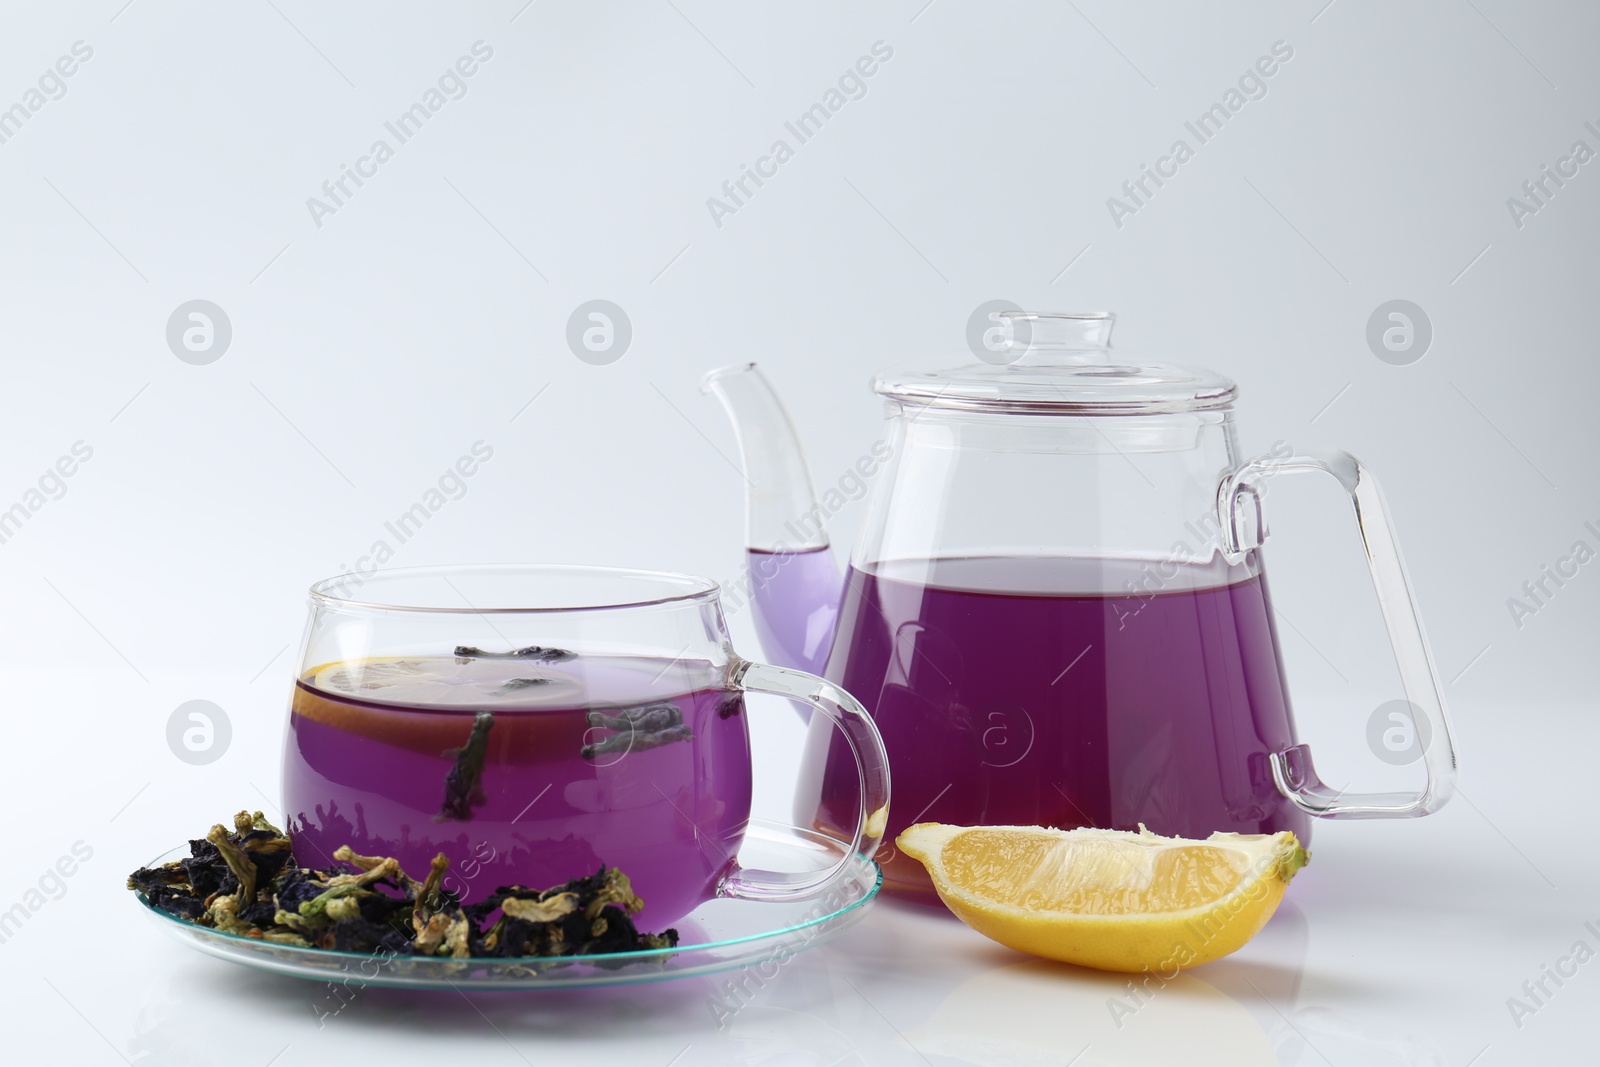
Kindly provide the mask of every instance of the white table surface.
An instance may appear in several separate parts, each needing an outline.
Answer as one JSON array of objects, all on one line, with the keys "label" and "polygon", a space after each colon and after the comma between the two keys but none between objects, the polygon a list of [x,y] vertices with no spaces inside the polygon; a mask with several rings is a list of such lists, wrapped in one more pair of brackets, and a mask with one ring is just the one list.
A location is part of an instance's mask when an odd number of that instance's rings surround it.
[{"label": "white table surface", "polygon": [[730,974],[612,990],[484,995],[367,989],[342,1007],[325,985],[250,971],[201,955],[162,935],[122,886],[126,872],[274,787],[280,705],[265,683],[228,699],[265,708],[257,720],[235,714],[233,751],[210,767],[189,768],[172,759],[147,721],[194,682],[153,677],[150,713],[105,716],[86,739],[76,726],[112,689],[110,676],[89,675],[62,697],[21,673],[11,695],[19,701],[54,699],[54,715],[23,717],[9,755],[5,794],[22,827],[7,849],[0,908],[19,900],[43,871],[81,839],[94,853],[0,950],[7,1063],[230,1065],[253,1067],[364,1063],[579,1064],[1092,1064],[1499,1065],[1597,1062],[1592,1014],[1600,1003],[1600,961],[1589,961],[1518,1025],[1506,1003],[1581,940],[1598,949],[1600,861],[1585,829],[1586,773],[1600,730],[1588,708],[1456,709],[1464,756],[1463,792],[1438,815],[1421,821],[1316,824],[1312,860],[1265,931],[1233,957],[1183,973],[1118,1026],[1108,1001],[1127,996],[1126,978],[1034,960],[987,941],[949,917],[885,900],[839,939],[789,960],[770,981]]}]

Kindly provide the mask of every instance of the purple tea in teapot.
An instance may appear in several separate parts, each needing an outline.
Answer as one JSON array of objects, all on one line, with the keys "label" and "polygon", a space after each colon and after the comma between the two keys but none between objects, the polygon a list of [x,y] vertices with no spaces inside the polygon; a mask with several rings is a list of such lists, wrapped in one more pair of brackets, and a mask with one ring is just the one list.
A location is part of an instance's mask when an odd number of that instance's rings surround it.
[{"label": "purple tea in teapot", "polygon": [[[897,802],[890,821],[892,833],[913,822],[1137,829],[1141,821],[1160,834],[1203,837],[1216,830],[1263,834],[1288,829],[1305,839],[1309,818],[1274,788],[1267,754],[1292,745],[1292,725],[1262,576],[1180,565],[1158,588],[1148,580],[1125,591],[1142,577],[1135,568],[1098,566],[1080,559],[968,558],[894,563],[847,575],[839,628],[852,638],[836,648],[838,682],[869,706],[890,747]],[[811,734],[805,763],[823,773],[802,777],[801,790],[815,789],[815,819],[830,829],[853,826],[856,803],[852,761],[843,743],[821,729]],[[880,857],[897,882],[915,871],[900,856]]]}]

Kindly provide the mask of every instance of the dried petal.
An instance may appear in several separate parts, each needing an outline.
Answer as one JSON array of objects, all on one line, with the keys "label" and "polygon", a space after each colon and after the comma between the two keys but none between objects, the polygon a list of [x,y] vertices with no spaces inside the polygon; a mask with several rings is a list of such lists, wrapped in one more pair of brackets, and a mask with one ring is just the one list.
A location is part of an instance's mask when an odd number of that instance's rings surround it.
[{"label": "dried petal", "polygon": [[[644,906],[619,870],[600,866],[593,874],[542,891],[520,886],[502,886],[483,900],[464,908],[458,896],[441,887],[449,859],[437,854],[423,883],[411,878],[394,858],[361,856],[345,845],[334,856],[356,870],[312,870],[294,865],[289,843],[259,812],[234,816],[234,833],[215,825],[205,839],[190,841],[190,857],[154,868],[142,868],[129,876],[128,887],[144,894],[148,905],[177,918],[262,942],[348,951],[460,958],[479,956],[518,958],[588,955],[676,947],[678,934],[672,929],[656,935],[638,933],[630,917]],[[639,715],[665,710],[642,707]]]},{"label": "dried petal", "polygon": [[540,923],[552,922],[579,909],[577,893],[565,892],[545,900],[533,901],[513,898],[505,900],[502,904],[502,909],[506,915],[529,922]]}]

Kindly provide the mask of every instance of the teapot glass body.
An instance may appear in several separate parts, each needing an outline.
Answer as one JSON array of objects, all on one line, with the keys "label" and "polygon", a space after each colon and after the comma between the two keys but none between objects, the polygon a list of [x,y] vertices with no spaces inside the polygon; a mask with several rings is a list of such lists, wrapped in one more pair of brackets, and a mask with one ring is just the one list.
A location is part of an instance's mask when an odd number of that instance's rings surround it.
[{"label": "teapot glass body", "polygon": [[[1378,489],[1363,466],[1344,453],[1299,454],[1283,445],[1256,459],[1242,460],[1235,440],[1232,381],[1204,370],[1118,361],[1109,351],[1110,315],[1000,315],[995,359],[942,372],[885,373],[875,382],[886,403],[886,432],[872,448],[864,530],[843,576],[833,567],[822,522],[830,502],[816,501],[787,416],[753,365],[713,372],[706,382],[735,418],[749,482],[750,587],[762,641],[772,658],[824,674],[869,708],[884,739],[897,791],[886,838],[917,822],[1138,829],[1188,837],[1290,830],[1307,841],[1310,817],[1405,817],[1434,811],[1449,797],[1456,760],[1439,688]],[[1308,471],[1333,475],[1350,496],[1418,737],[1428,783],[1417,793],[1348,794],[1324,786],[1297,736],[1262,561],[1262,493],[1275,475]],[[811,723],[795,805],[799,821],[834,833],[857,824],[854,762],[827,722]],[[881,859],[890,888],[928,889],[921,867],[885,844]]]}]

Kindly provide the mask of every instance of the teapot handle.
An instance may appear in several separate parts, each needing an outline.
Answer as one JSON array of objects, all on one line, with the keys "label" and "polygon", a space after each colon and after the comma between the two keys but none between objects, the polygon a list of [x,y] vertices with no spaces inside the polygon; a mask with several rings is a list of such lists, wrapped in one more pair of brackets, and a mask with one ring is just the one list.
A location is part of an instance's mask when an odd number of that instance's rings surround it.
[{"label": "teapot handle", "polygon": [[1420,735],[1427,780],[1422,792],[1348,793],[1331,788],[1319,780],[1304,743],[1269,756],[1276,789],[1299,808],[1313,815],[1332,818],[1399,818],[1424,816],[1441,808],[1453,793],[1458,760],[1443,697],[1380,489],[1372,474],[1356,458],[1342,451],[1329,450],[1254,459],[1235,470],[1219,485],[1218,506],[1224,555],[1233,563],[1242,562],[1247,552],[1263,544],[1268,533],[1260,502],[1264,481],[1280,474],[1323,472],[1336,478],[1351,497],[1369,568],[1408,703],[1423,722],[1414,724]]}]

